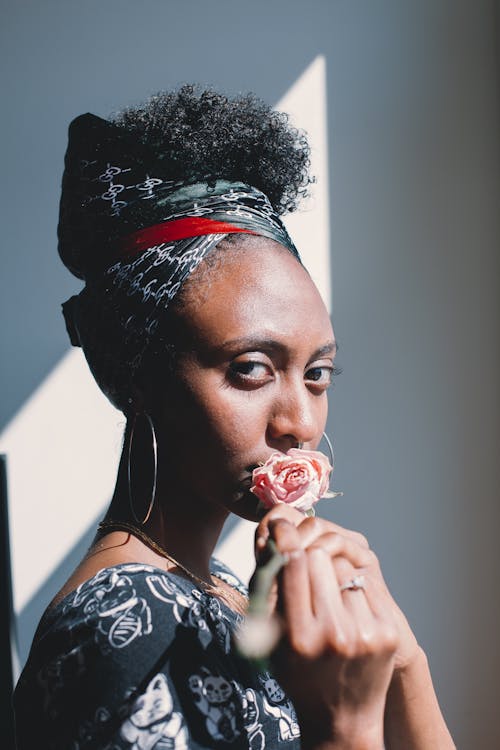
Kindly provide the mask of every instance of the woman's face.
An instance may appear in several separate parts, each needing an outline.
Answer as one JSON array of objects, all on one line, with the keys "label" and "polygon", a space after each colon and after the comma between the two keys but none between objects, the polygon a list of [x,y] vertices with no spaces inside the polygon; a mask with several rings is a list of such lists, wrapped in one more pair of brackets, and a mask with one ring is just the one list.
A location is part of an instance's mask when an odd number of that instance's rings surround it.
[{"label": "woman's face", "polygon": [[226,252],[207,273],[194,272],[187,289],[180,322],[181,349],[177,369],[178,377],[161,405],[160,423],[168,448],[169,471],[179,472],[178,480],[182,489],[204,502],[214,502],[245,518],[258,519],[257,500],[249,491],[252,470],[276,450],[285,451],[301,442],[307,448],[315,448],[320,441],[327,417],[327,389],[331,381],[335,351],[335,340],[328,313],[315,286],[305,270],[288,251],[272,241],[260,240],[247,247]]}]

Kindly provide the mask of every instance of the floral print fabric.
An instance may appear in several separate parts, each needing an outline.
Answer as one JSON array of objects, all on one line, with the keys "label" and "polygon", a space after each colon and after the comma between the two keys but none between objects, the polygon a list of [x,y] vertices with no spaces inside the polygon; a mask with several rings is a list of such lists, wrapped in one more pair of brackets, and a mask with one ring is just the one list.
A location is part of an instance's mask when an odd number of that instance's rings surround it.
[{"label": "floral print fabric", "polygon": [[[144,564],[123,564],[101,570],[45,614],[40,623],[29,658],[14,694],[18,750],[30,748],[57,750],[182,750],[186,748],[300,748],[299,733],[294,707],[271,674],[257,672],[234,652],[231,634],[241,618],[218,599],[193,586],[191,581]],[[240,590],[244,588],[224,565],[213,559],[212,572]]]}]

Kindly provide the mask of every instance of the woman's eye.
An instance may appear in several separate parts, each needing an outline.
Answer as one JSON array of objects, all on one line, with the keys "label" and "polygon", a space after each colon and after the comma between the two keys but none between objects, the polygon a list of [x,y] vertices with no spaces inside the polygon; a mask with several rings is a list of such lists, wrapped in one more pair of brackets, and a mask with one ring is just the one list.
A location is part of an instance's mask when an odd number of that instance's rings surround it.
[{"label": "woman's eye", "polygon": [[269,367],[264,363],[256,361],[235,361],[230,363],[229,371],[232,379],[250,382],[255,382],[264,381],[268,379],[270,375]]},{"label": "woman's eye", "polygon": [[310,368],[305,375],[306,380],[327,388],[331,383],[336,370],[333,366],[318,366]]}]

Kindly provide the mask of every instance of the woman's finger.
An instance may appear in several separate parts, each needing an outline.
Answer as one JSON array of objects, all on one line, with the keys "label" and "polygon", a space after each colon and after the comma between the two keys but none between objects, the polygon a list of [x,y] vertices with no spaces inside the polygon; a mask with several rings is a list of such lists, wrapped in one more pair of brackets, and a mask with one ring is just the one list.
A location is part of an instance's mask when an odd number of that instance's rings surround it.
[{"label": "woman's finger", "polygon": [[361,646],[369,651],[375,648],[383,650],[395,650],[398,640],[396,624],[388,598],[382,590],[377,579],[368,571],[353,569],[345,558],[335,558],[332,562],[338,579],[345,610],[349,613],[357,628]]},{"label": "woman's finger", "polygon": [[334,653],[343,658],[354,659],[375,654],[379,652],[384,653],[392,648],[394,629],[394,624],[391,617],[378,617],[371,607],[363,587],[343,588],[343,584],[348,584],[356,577],[357,572],[344,557],[341,565],[337,565],[339,577],[330,555],[321,547],[310,547],[306,553],[309,565],[312,610],[316,622],[315,643],[311,648],[317,648],[316,653]]},{"label": "woman's finger", "polygon": [[[344,547],[346,542],[358,550],[358,546],[337,534],[331,535],[327,534],[320,538],[306,550],[310,578],[311,606],[313,615],[325,629],[325,637],[330,645],[337,647],[347,639],[351,641],[361,635],[369,634],[374,628],[374,615],[361,588],[357,590],[342,590],[342,584],[351,582],[358,574],[359,570],[344,556],[332,559],[331,544],[336,547],[340,544]],[[351,598],[352,593],[359,596]]]},{"label": "woman's finger", "polygon": [[281,517],[270,521],[268,525],[270,536],[276,544],[280,552],[288,556],[288,560],[280,574],[279,597],[278,605],[282,613],[289,632],[295,634],[307,634],[313,626],[313,618],[311,606],[311,598],[310,581],[307,558],[300,545],[300,539],[296,527]]},{"label": "woman's finger", "polygon": [[366,597],[372,611],[377,618],[383,620],[394,621],[393,602],[388,591],[375,576],[369,576],[365,591]]},{"label": "woman's finger", "polygon": [[335,572],[332,563],[330,553],[323,547],[314,545],[306,551],[310,575],[311,605],[314,616],[323,623],[330,621],[334,629],[339,628],[343,630],[342,616],[343,604]]},{"label": "woman's finger", "polygon": [[[347,559],[340,557],[332,561],[343,606],[352,618],[356,625],[358,632],[362,638],[368,638],[373,631],[375,614],[365,593],[369,585],[369,581],[367,576],[360,574],[360,571],[354,568]],[[354,582],[357,577],[361,586],[356,586]]]},{"label": "woman's finger", "polygon": [[311,517],[303,518],[298,528],[300,533],[304,540],[306,547],[318,536],[325,533],[337,533],[351,540],[364,549],[369,549],[369,545],[367,539],[359,532],[344,528],[332,522],[317,516]]},{"label": "woman's finger", "polygon": [[346,558],[353,567],[358,568],[368,567],[372,559],[372,553],[363,547],[360,547],[356,542],[349,538],[338,533],[329,531],[315,538],[307,547],[307,549],[312,549],[320,547],[328,553],[331,558],[340,557]]},{"label": "woman's finger", "polygon": [[256,559],[258,559],[264,550],[270,535],[269,528],[269,524],[276,519],[283,519],[297,527],[303,521],[304,517],[302,513],[293,508],[282,503],[273,507],[258,524],[255,534],[255,551]]},{"label": "woman's finger", "polygon": [[255,537],[255,551],[257,559],[262,553],[269,537],[269,524],[273,519],[283,518],[299,528],[304,548],[310,545],[317,536],[324,533],[337,533],[351,540],[359,546],[365,549],[369,549],[368,541],[361,533],[345,528],[325,519],[318,517],[304,517],[303,513],[285,504],[281,503],[272,508],[261,521],[257,527]]}]

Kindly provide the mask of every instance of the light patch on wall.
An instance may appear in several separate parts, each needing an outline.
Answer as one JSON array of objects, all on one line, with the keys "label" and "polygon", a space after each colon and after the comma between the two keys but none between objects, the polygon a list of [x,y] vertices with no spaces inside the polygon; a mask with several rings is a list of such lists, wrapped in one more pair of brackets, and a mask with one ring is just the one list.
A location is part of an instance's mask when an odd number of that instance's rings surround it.
[{"label": "light patch on wall", "polygon": [[306,132],[311,149],[311,173],[316,179],[316,183],[311,186],[311,196],[303,202],[297,211],[284,218],[286,226],[300,253],[303,261],[317,286],[328,309],[331,309],[330,260],[329,190],[327,103],[326,59],[320,54],[308,67],[277,105],[277,109],[289,113],[293,124]]},{"label": "light patch on wall", "polygon": [[6,453],[8,458],[9,506],[14,599],[15,610],[19,613],[37,590],[52,573],[102,510],[111,496],[116,476],[121,435],[124,421],[123,415],[113,408],[97,388],[80,349],[71,349],[25,404],[0,437],[0,452]]},{"label": "light patch on wall", "polygon": [[[18,614],[75,545],[83,533],[104,510],[110,498],[115,480],[124,423],[124,417],[112,407],[97,389],[80,350],[72,349],[60,362],[34,393],[0,436],[0,450],[8,455],[10,522],[15,610]],[[327,137],[325,59],[319,55],[277,104],[277,108],[289,112],[295,125],[307,131],[312,149],[312,172],[319,180],[313,187],[313,196],[298,213],[287,218],[286,224],[328,307],[330,298]],[[252,569],[252,549],[254,524],[241,521],[218,547],[217,554],[247,581]]]}]

